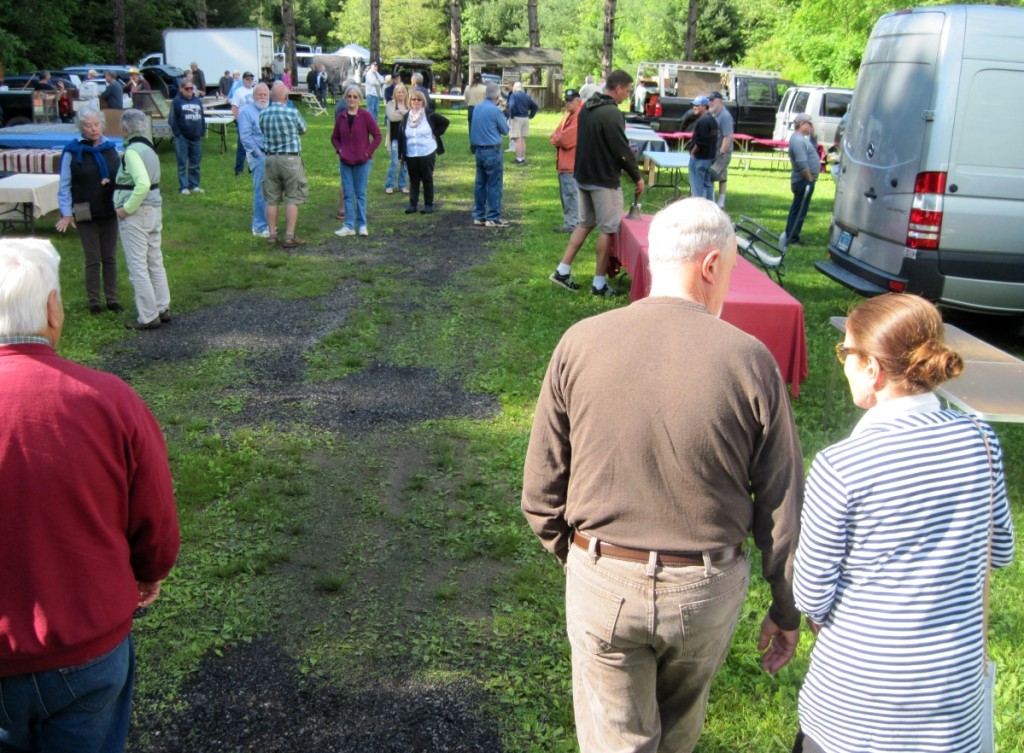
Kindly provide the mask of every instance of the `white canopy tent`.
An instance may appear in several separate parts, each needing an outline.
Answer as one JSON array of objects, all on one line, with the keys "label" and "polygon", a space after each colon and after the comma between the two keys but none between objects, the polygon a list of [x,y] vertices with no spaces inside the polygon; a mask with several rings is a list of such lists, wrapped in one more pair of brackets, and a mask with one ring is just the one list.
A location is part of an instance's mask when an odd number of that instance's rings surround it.
[{"label": "white canopy tent", "polygon": [[349,58],[369,62],[370,58],[370,51],[367,49],[355,43],[351,43],[334,52],[335,55]]}]

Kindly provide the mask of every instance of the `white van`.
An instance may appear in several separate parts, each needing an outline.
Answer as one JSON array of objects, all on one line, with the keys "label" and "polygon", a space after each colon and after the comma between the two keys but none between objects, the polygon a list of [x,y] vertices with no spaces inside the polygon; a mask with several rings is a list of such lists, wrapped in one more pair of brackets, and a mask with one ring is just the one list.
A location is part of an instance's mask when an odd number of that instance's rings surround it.
[{"label": "white van", "polygon": [[820,272],[865,296],[891,291],[912,291],[949,307],[990,313],[1024,313],[1024,108],[1024,8],[980,6],[932,6],[886,14],[878,21],[868,41],[841,146],[835,203],[828,247],[829,260],[815,264]]},{"label": "white van", "polygon": [[812,118],[818,143],[829,145],[834,141],[837,128],[851,101],[854,89],[819,86],[797,86],[788,88],[777,110],[773,140],[788,141],[794,130],[793,119],[797,114],[808,113]]}]

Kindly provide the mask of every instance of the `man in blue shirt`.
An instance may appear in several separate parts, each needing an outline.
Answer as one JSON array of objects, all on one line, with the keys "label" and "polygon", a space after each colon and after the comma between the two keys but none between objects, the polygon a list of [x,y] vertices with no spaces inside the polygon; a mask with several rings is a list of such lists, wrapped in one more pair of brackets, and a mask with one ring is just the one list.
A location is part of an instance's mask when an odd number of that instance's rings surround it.
[{"label": "man in blue shirt", "polygon": [[269,227],[266,217],[266,204],[263,192],[263,185],[265,170],[265,150],[264,139],[259,122],[259,113],[268,106],[270,98],[269,87],[262,82],[253,88],[253,102],[244,106],[239,112],[238,123],[239,137],[246,152],[248,164],[252,175],[254,192],[253,213],[251,228],[253,236],[270,237]]},{"label": "man in blue shirt", "polygon": [[503,136],[509,132],[508,122],[497,105],[501,90],[497,84],[487,84],[485,100],[475,108],[470,134],[471,149],[475,155],[476,167],[473,218],[474,226],[507,227],[508,223],[500,217],[503,188],[503,155],[501,151]]},{"label": "man in blue shirt", "polygon": [[205,192],[200,186],[200,164],[202,157],[202,140],[205,134],[205,116],[200,98],[195,95],[195,84],[189,80],[182,83],[172,103],[169,121],[174,138],[179,186],[179,190],[182,195]]},{"label": "man in blue shirt", "polygon": [[529,133],[529,120],[533,118],[539,110],[537,103],[524,91],[522,82],[516,81],[513,86],[513,90],[507,101],[507,115],[510,125],[510,140],[514,141],[516,157],[515,161],[517,165],[525,165],[526,139]]}]

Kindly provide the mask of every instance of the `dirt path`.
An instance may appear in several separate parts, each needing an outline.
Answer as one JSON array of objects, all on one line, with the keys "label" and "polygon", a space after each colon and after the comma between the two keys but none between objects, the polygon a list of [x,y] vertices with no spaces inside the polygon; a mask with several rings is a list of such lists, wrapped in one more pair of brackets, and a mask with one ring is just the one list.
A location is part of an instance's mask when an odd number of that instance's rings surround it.
[{"label": "dirt path", "polygon": [[[375,682],[343,687],[303,672],[284,646],[298,642],[309,621],[344,620],[330,600],[281,615],[282,633],[230,647],[220,657],[210,653],[176,696],[180,710],[170,715],[157,714],[138,698],[129,751],[135,753],[251,751],[270,752],[502,751],[497,725],[480,711],[487,698],[471,683],[440,684],[410,679],[400,661],[361,674],[380,673]],[[429,451],[405,435],[404,428],[429,419],[453,416],[487,419],[498,411],[494,397],[468,393],[457,380],[441,380],[433,370],[379,362],[334,382],[308,382],[304,354],[345,323],[359,304],[360,282],[348,281],[318,299],[278,299],[255,293],[243,293],[222,304],[175,318],[172,325],[136,338],[106,355],[104,367],[130,380],[134,371],[157,364],[180,369],[209,350],[226,349],[245,350],[245,373],[235,393],[245,398],[242,411],[229,419],[240,425],[312,426],[345,437],[364,436],[388,452],[380,464],[394,491],[382,502],[389,515],[398,516],[407,503],[401,498],[404,481],[427,470]],[[469,213],[450,206],[429,220],[417,217],[377,240],[338,239],[304,252],[316,255],[343,255],[369,265],[397,268],[399,282],[424,285],[425,293],[411,298],[397,294],[386,304],[394,309],[397,327],[412,307],[443,305],[439,294],[458,271],[488,258],[495,231],[472,227]],[[296,595],[311,594],[313,571],[331,569],[347,555],[337,543],[353,516],[337,493],[335,474],[354,471],[332,467],[347,460],[324,455],[301,514],[315,521],[280,574]],[[379,568],[380,589],[392,589],[397,610],[413,613],[424,607],[408,584],[427,582],[449,567],[430,552],[404,551],[416,571],[400,573]],[[385,518],[372,533],[385,547],[400,535]],[[486,581],[499,573],[485,566],[471,576]]]}]

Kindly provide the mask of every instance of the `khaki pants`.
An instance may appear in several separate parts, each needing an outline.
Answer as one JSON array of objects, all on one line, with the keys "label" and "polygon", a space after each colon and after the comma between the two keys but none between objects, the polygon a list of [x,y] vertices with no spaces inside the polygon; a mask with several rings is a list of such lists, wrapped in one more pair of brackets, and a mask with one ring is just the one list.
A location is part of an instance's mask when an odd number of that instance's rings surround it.
[{"label": "khaki pants", "polygon": [[750,564],[744,556],[721,567],[660,566],[593,556],[571,545],[566,568],[567,630],[572,648],[574,709],[580,753],[690,753],[696,744],[703,724],[710,685],[726,657],[746,593]]}]

